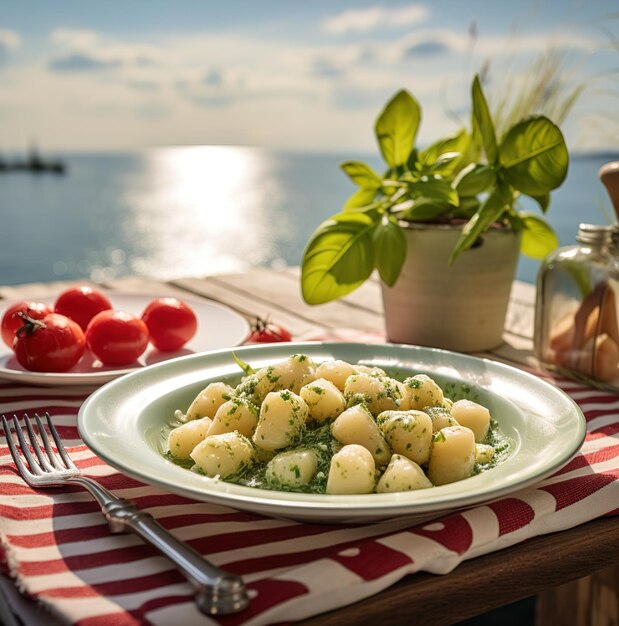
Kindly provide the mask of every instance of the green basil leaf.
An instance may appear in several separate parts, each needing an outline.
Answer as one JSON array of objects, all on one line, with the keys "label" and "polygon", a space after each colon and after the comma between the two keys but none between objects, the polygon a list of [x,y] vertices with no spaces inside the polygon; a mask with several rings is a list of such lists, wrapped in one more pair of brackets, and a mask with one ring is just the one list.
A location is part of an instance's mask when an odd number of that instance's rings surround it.
[{"label": "green basil leaf", "polygon": [[459,217],[464,217],[470,219],[475,213],[479,208],[481,204],[480,200],[475,196],[460,196],[460,204],[458,208],[457,215]]},{"label": "green basil leaf", "polygon": [[544,116],[536,116],[516,124],[508,131],[499,148],[499,154],[503,179],[517,190],[532,197],[541,196],[558,187],[564,180],[568,172],[569,155],[563,136],[559,128]]},{"label": "green basil leaf", "polygon": [[438,161],[439,157],[446,153],[458,153],[463,154],[467,151],[470,141],[470,136],[464,128],[459,133],[453,136],[441,139],[434,143],[424,150],[419,153],[419,159],[422,164],[427,165],[431,165]]},{"label": "green basil leaf", "polygon": [[485,96],[484,96],[479,77],[475,76],[472,87],[473,116],[472,117],[473,126],[477,128],[481,136],[483,147],[489,164],[493,165],[497,162],[498,152],[495,130]]},{"label": "green basil leaf", "polygon": [[447,204],[428,198],[421,197],[400,204],[393,207],[394,214],[397,218],[409,221],[425,221],[433,219],[449,211],[451,207]]},{"label": "green basil leaf", "polygon": [[410,153],[407,159],[406,164],[407,168],[411,171],[416,171],[420,170],[421,166],[419,159],[419,155],[417,149],[413,148]]},{"label": "green basil leaf", "polygon": [[370,166],[358,161],[346,161],[340,165],[341,169],[346,173],[353,182],[363,189],[371,189],[376,190],[381,187],[382,180],[379,175],[374,172]]},{"label": "green basil leaf", "polygon": [[234,352],[231,352],[233,358],[236,363],[244,373],[247,377],[248,376],[255,373],[255,370],[247,363],[243,361],[239,358],[237,356]]},{"label": "green basil leaf", "polygon": [[393,168],[405,164],[413,148],[421,117],[421,111],[417,102],[408,92],[401,90],[390,100],[378,118],[375,125],[375,131],[379,146],[386,163]]},{"label": "green basil leaf", "polygon": [[447,152],[438,156],[435,162],[427,166],[427,171],[432,172],[443,173],[451,171],[451,166],[461,158],[462,154],[458,152]]},{"label": "green basil leaf", "polygon": [[457,191],[445,180],[441,178],[427,177],[411,184],[410,191],[418,197],[423,196],[435,200],[441,201],[455,206],[459,206],[459,196]]},{"label": "green basil leaf", "polygon": [[544,193],[537,196],[531,196],[539,206],[539,207],[545,214],[550,204],[550,192]]},{"label": "green basil leaf", "polygon": [[519,231],[524,229],[525,227],[524,221],[517,212],[513,211],[508,211],[506,214],[506,218],[513,229]]},{"label": "green basil leaf", "polygon": [[383,195],[392,197],[390,198],[393,203],[395,194],[398,193],[406,192],[407,188],[406,184],[398,180],[392,179],[384,179],[382,182],[381,188],[380,190]]},{"label": "green basil leaf", "polygon": [[523,222],[524,228],[521,241],[521,250],[523,254],[535,259],[542,259],[558,247],[559,243],[557,236],[549,224],[541,216],[526,212],[521,212],[519,216]]},{"label": "green basil leaf", "polygon": [[478,163],[482,160],[484,152],[482,139],[480,131],[474,119],[472,119],[472,125],[470,146],[467,153],[468,161],[463,164],[463,167],[471,163]]},{"label": "green basil leaf", "polygon": [[471,163],[461,171],[453,182],[453,186],[461,196],[474,196],[487,190],[496,182],[496,174],[494,169],[490,166]]},{"label": "green basil leaf", "polygon": [[380,275],[381,279],[390,287],[394,285],[400,273],[401,269],[406,257],[406,239],[403,230],[398,224],[396,219],[392,216],[384,216],[374,232],[375,254],[375,263]]},{"label": "green basil leaf", "polygon": [[353,193],[344,204],[343,209],[345,211],[355,210],[365,208],[371,205],[376,196],[376,190],[372,189],[365,189],[361,188]]},{"label": "green basil leaf", "polygon": [[449,262],[450,266],[457,258],[460,254],[470,248],[481,234],[493,223],[499,220],[508,207],[505,194],[502,189],[496,189],[488,197],[473,216],[464,227],[460,237],[450,256]]},{"label": "green basil leaf", "polygon": [[322,304],[346,295],[360,286],[370,275],[374,268],[374,247],[372,234],[381,217],[377,211],[359,212],[350,211],[337,214],[321,224],[313,234],[304,253],[301,269],[301,284],[303,299],[309,304]]},{"label": "green basil leaf", "polygon": [[465,137],[466,141],[462,150],[462,157],[457,163],[453,173],[454,174],[458,172],[470,163],[476,163],[480,162],[482,155],[482,144],[480,135],[472,130],[470,133],[466,133]]}]

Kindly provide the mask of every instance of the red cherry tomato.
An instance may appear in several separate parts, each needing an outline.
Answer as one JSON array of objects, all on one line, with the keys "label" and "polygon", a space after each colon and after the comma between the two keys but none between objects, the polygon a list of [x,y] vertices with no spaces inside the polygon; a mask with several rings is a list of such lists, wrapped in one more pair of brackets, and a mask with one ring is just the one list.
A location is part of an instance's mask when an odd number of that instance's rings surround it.
[{"label": "red cherry tomato", "polygon": [[30,301],[23,301],[13,305],[7,309],[2,319],[1,326],[1,332],[4,343],[12,349],[16,331],[24,325],[24,321],[22,317],[17,314],[21,311],[29,317],[33,319],[38,320],[53,312],[53,310],[49,305],[38,302]]},{"label": "red cherry tomato", "polygon": [[37,320],[22,314],[23,325],[16,333],[14,345],[15,354],[19,363],[28,370],[40,372],[63,372],[72,368],[81,358],[85,349],[85,339],[83,331],[76,322],[60,314],[50,313],[41,319]]},{"label": "red cherry tomato", "polygon": [[86,343],[91,352],[105,365],[125,365],[135,362],[145,350],[149,341],[148,329],[142,320],[127,312],[111,310],[105,310],[94,316],[86,328]]},{"label": "red cherry tomato", "polygon": [[278,324],[272,323],[258,317],[252,327],[252,331],[248,339],[248,342],[253,343],[265,343],[288,342],[292,340],[292,336],[290,332]]},{"label": "red cherry tomato", "polygon": [[171,351],[178,350],[190,340],[196,333],[198,324],[196,316],[192,309],[183,301],[173,297],[162,297],[154,300],[148,304],[141,317],[148,328],[151,342],[160,351]]},{"label": "red cherry tomato", "polygon": [[80,286],[67,289],[60,294],[55,303],[54,307],[54,311],[70,318],[77,322],[84,331],[85,331],[91,319],[99,312],[112,309],[112,304],[108,298],[98,290],[88,286]]}]

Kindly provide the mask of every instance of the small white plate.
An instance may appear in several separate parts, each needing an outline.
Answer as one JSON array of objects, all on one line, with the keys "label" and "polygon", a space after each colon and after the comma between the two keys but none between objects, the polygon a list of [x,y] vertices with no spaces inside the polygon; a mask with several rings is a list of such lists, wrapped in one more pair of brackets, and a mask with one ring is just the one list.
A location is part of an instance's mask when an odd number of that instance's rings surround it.
[{"label": "small white plate", "polygon": [[311,521],[359,523],[406,515],[418,518],[430,518],[444,512],[497,498],[534,484],[559,469],[571,459],[583,443],[586,430],[585,419],[578,406],[562,391],[534,376],[501,363],[437,349],[395,345],[330,343],[284,343],[234,348],[239,358],[257,368],[275,362],[295,353],[307,354],[317,362],[335,358],[384,368],[402,378],[417,373],[430,374],[449,394],[464,391],[489,409],[503,433],[514,442],[510,456],[495,468],[456,483],[410,492],[358,495],[302,494],[252,488],[216,480],[177,466],[162,455],[162,428],[173,420],[174,409],[185,409],[201,389],[210,382],[241,375],[229,350],[185,357],[149,367],[112,382],[90,396],[79,410],[78,426],[82,439],[97,455],[124,473],[140,480],[189,497],[266,515]]},{"label": "small white plate", "polygon": [[[180,350],[172,352],[160,352],[150,344],[145,352],[134,365],[127,367],[106,366],[97,361],[88,350],[76,366],[67,372],[56,373],[33,372],[24,369],[17,361],[12,351],[0,339],[0,378],[27,383],[47,385],[99,385],[125,374],[158,362],[194,353],[215,350],[240,344],[246,339],[249,333],[249,324],[244,317],[225,306],[211,301],[188,298],[181,297],[194,311],[198,319],[198,329],[196,335]],[[115,309],[125,311],[140,316],[149,302],[166,294],[149,295],[137,294],[118,294],[114,292],[104,292],[110,299]],[[0,313],[0,320],[4,313],[16,301],[3,301]],[[52,305],[53,298],[26,298]]]}]

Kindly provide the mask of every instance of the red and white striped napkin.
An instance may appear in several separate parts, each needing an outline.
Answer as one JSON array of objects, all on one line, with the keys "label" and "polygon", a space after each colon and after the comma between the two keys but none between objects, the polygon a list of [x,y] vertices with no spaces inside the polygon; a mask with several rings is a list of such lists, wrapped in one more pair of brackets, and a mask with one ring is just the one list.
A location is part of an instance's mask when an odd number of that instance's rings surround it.
[{"label": "red and white striped napkin", "polygon": [[258,625],[297,620],[352,603],[390,586],[405,575],[419,571],[446,574],[464,560],[495,551],[534,536],[570,528],[601,516],[619,514],[619,394],[598,391],[561,378],[555,381],[580,404],[588,421],[588,434],[581,452],[561,471],[534,487],[491,503],[414,526],[403,519],[356,527],[305,524],[267,518],[166,493],[124,476],[100,461],[79,439],[75,418],[85,395],[83,389],[52,389],[0,384],[0,414],[49,411],[77,466],[107,487],[155,516],[165,527],[219,565],[245,578],[252,599],[250,608],[241,614],[215,620],[199,614],[192,600],[192,589],[170,563],[133,535],[111,535],[97,505],[86,492],[78,488],[37,492],[25,485],[14,468],[4,439],[0,437],[0,556],[4,575],[12,577],[19,590],[68,623],[83,626],[104,626],[190,624]]}]

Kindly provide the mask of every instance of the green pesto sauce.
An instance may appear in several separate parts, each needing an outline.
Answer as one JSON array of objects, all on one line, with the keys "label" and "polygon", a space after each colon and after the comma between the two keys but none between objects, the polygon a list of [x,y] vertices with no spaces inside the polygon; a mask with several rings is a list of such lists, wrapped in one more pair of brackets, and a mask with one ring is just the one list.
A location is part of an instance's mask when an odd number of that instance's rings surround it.
[{"label": "green pesto sauce", "polygon": [[[266,469],[269,458],[263,461],[257,461],[248,466],[243,466],[238,473],[225,479],[228,482],[254,488],[291,492],[325,494],[327,481],[332,456],[342,448],[342,444],[332,436],[330,428],[331,422],[320,425],[307,422],[301,430],[301,441],[277,451],[277,454],[290,451],[312,450],[316,454],[317,469],[310,483],[306,485],[290,485],[266,479]],[[484,443],[494,448],[493,458],[487,463],[475,465],[473,475],[490,470],[507,459],[513,447],[513,442],[499,430],[497,421],[493,419]],[[442,386],[445,396],[453,401],[465,399],[479,402],[479,395],[467,384],[448,382]],[[174,464],[200,474],[204,474],[191,459],[185,460],[175,458],[164,445],[163,456]],[[385,368],[388,376],[400,380],[410,377],[412,372]],[[354,397],[347,398],[347,407],[366,403],[367,399],[357,393]],[[166,442],[170,430],[182,423],[175,420],[166,425],[162,431],[162,439]],[[222,381],[233,386],[239,383],[239,377],[234,376]],[[377,467],[375,479],[377,483],[386,467]],[[251,395],[253,389],[242,388],[243,394]],[[253,383],[251,377],[247,377],[249,386]],[[425,472],[427,466],[422,466]]]},{"label": "green pesto sauce", "polygon": [[469,385],[462,383],[458,383],[448,382],[443,386],[444,394],[454,402],[459,400],[466,399],[482,404],[479,398],[479,394],[475,392]]},{"label": "green pesto sauce", "polygon": [[513,447],[514,443],[511,439],[507,437],[499,430],[497,420],[491,419],[490,427],[486,438],[483,443],[491,446],[495,449],[492,459],[487,463],[480,464],[476,463],[474,470],[475,475],[493,468],[505,461],[510,454]]},{"label": "green pesto sauce", "polygon": [[[241,469],[239,473],[226,478],[227,482],[255,488],[289,492],[325,494],[326,490],[327,479],[332,456],[341,449],[342,445],[331,435],[330,424],[325,424],[316,428],[306,430],[302,446],[291,446],[277,452],[308,450],[314,451],[317,457],[317,470],[309,485],[290,485],[276,481],[267,481],[265,474],[268,461],[254,463]],[[507,459],[513,446],[513,442],[500,432],[496,420],[492,420],[488,435],[483,443],[493,446],[494,450],[493,458],[486,464],[475,464],[473,476],[492,469]],[[203,474],[191,459],[187,460],[178,459],[166,451],[165,458],[176,465],[195,472],[199,474]],[[376,483],[386,468],[377,468],[376,468]],[[428,469],[423,465],[424,470]]]},{"label": "green pesto sauce", "polygon": [[228,478],[227,481],[246,486],[272,490],[307,493],[325,493],[329,469],[332,456],[341,449],[342,445],[331,435],[329,423],[317,427],[306,429],[303,438],[302,445],[292,446],[278,451],[277,453],[292,451],[311,450],[316,454],[317,462],[317,469],[310,483],[306,485],[290,485],[271,480],[267,481],[265,475],[267,463],[255,463],[233,476]]}]

